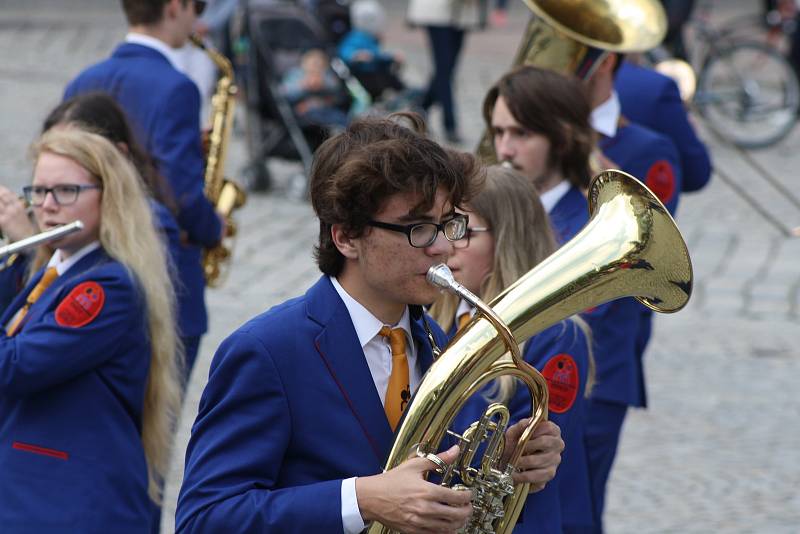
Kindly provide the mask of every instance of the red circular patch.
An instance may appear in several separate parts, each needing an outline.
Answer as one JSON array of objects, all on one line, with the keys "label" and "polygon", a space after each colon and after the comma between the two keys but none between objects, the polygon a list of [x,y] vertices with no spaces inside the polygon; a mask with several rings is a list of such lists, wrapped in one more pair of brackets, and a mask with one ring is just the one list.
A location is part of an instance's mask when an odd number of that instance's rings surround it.
[{"label": "red circular patch", "polygon": [[563,413],[570,409],[578,395],[579,387],[579,375],[577,365],[572,357],[567,354],[558,354],[550,359],[544,367],[542,374],[547,381],[549,394],[549,411],[556,413]]},{"label": "red circular patch", "polygon": [[55,312],[56,321],[60,326],[75,327],[81,327],[89,323],[98,316],[104,305],[104,292],[102,288],[98,283],[90,281],[91,282],[84,282],[75,287],[59,305]]},{"label": "red circular patch", "polygon": [[673,169],[669,162],[665,160],[659,160],[651,166],[646,175],[645,183],[662,202],[666,204],[671,200],[675,192],[675,181]]}]

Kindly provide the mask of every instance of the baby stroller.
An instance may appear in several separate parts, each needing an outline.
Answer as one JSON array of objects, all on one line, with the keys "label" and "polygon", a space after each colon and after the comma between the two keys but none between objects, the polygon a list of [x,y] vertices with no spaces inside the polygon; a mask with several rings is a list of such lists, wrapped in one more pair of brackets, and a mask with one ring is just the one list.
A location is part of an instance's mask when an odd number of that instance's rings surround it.
[{"label": "baby stroller", "polygon": [[[340,32],[347,30],[341,12],[331,9],[313,11],[295,2],[272,0],[250,0],[243,3],[237,41],[246,44],[240,62],[241,79],[239,85],[243,89],[246,106],[245,127],[249,162],[246,169],[250,188],[254,190],[266,190],[272,185],[267,165],[268,158],[278,158],[301,162],[307,177],[310,171],[313,152],[328,135],[328,130],[324,125],[304,124],[294,113],[291,102],[280,91],[281,81],[288,70],[298,65],[304,52],[313,49],[332,50]],[[320,21],[320,13],[330,17],[339,16],[331,26],[337,33],[327,30]],[[347,110],[351,104],[349,94],[343,83],[341,108]],[[317,0],[313,4],[325,3]]]}]

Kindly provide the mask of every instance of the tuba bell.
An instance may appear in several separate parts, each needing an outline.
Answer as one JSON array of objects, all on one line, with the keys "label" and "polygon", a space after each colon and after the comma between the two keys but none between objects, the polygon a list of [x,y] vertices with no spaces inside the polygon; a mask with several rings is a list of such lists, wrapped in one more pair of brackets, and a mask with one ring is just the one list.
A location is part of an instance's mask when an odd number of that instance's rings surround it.
[{"label": "tuba bell", "polygon": [[[469,471],[474,458],[463,446],[459,457],[450,467],[434,455],[464,402],[490,381],[506,373],[521,378],[532,392],[540,390],[544,381],[526,365],[518,365],[517,356],[505,357],[510,345],[518,345],[537,333],[565,318],[607,301],[631,296],[655,311],[669,313],[681,309],[688,301],[692,288],[692,267],[686,245],[670,214],[654,194],[635,178],[621,171],[609,170],[594,177],[589,190],[590,220],[579,234],[493,300],[488,316],[480,311],[454,338],[429,369],[407,409],[384,469],[392,469],[414,454],[431,459],[444,480],[458,475],[466,488],[474,493],[472,518],[465,533],[511,533],[529,491],[528,483],[509,487],[507,475],[514,469],[515,455],[505,467],[499,460],[504,446],[501,439],[493,439],[487,447],[496,457],[480,460],[481,474]],[[545,386],[543,394],[532,398],[533,420],[516,445],[515,454],[519,454],[537,422],[546,418],[547,398]],[[505,417],[493,405],[474,427],[472,435],[492,429],[497,437]],[[388,528],[377,523],[369,529],[370,534],[389,533]]]},{"label": "tuba bell", "polygon": [[[667,32],[667,19],[663,8],[658,0],[524,0],[532,14],[511,66],[532,65],[587,80],[610,52],[627,53],[643,52],[659,45]],[[478,154],[485,163],[496,163],[496,158],[490,137],[485,133],[478,148]]]}]

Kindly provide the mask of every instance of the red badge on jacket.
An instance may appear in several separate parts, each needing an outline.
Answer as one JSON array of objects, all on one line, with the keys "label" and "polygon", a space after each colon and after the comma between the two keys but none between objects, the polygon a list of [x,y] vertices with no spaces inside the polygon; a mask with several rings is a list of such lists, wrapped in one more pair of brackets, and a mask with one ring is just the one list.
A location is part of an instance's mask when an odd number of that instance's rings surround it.
[{"label": "red badge on jacket", "polygon": [[646,174],[645,183],[664,204],[668,203],[673,197],[675,190],[675,179],[672,167],[668,161],[664,160],[659,160],[652,165]]},{"label": "red badge on jacket", "polygon": [[55,314],[56,322],[62,326],[78,328],[88,324],[98,316],[104,305],[104,292],[101,286],[97,282],[90,281],[84,282],[75,287],[61,302],[57,308]]},{"label": "red badge on jacket", "polygon": [[544,367],[542,374],[547,381],[549,394],[549,402],[548,407],[551,412],[558,413],[563,413],[570,409],[574,403],[579,392],[579,378],[578,369],[573,357],[567,354],[559,354],[550,359]]}]

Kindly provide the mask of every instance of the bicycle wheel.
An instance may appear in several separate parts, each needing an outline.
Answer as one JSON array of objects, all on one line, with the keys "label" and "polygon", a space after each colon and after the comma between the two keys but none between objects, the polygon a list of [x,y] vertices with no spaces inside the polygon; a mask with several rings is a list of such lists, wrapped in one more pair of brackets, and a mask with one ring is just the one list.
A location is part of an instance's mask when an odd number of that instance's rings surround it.
[{"label": "bicycle wheel", "polygon": [[700,72],[694,103],[711,128],[728,141],[743,148],[759,148],[769,146],[779,141],[789,133],[794,125],[800,103],[800,88],[795,72],[786,59],[773,48],[758,42],[740,42],[722,50],[717,54],[708,58]]}]

